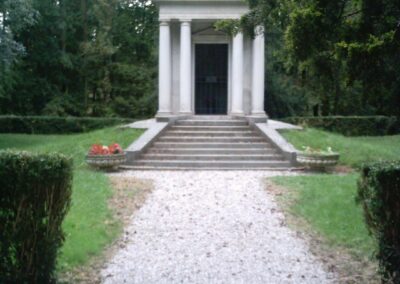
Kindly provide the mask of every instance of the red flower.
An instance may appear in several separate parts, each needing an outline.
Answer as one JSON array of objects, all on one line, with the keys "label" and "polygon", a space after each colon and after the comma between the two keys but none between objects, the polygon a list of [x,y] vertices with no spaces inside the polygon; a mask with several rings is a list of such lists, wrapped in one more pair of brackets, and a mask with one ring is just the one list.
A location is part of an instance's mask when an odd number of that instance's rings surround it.
[{"label": "red flower", "polygon": [[118,154],[123,153],[123,150],[120,145],[115,143],[115,144],[110,145],[108,148],[111,154]]},{"label": "red flower", "polygon": [[99,144],[95,144],[93,145],[92,145],[90,150],[89,153],[91,155],[99,155],[103,154],[103,146]]},{"label": "red flower", "polygon": [[90,151],[89,150],[89,155],[106,155],[119,154],[123,153],[123,150],[120,145],[115,143],[107,147],[99,144],[96,144],[92,145]]}]

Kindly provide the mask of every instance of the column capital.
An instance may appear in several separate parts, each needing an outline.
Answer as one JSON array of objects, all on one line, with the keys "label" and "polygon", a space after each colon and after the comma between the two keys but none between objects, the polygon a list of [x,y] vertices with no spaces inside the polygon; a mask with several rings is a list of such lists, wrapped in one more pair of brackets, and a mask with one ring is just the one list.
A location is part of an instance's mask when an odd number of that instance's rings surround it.
[{"label": "column capital", "polygon": [[243,31],[239,30],[238,32],[237,30],[237,33],[233,35],[234,38],[238,36],[243,36]]},{"label": "column capital", "polygon": [[192,20],[190,19],[179,19],[179,23],[180,21],[181,25],[186,25],[184,24],[189,25],[190,25]]},{"label": "column capital", "polygon": [[264,34],[265,30],[264,25],[259,25],[257,26],[256,26],[254,30],[255,34],[255,36],[260,36]]},{"label": "column capital", "polygon": [[159,25],[162,26],[169,26],[170,24],[170,19],[161,19],[163,20],[159,20]]}]

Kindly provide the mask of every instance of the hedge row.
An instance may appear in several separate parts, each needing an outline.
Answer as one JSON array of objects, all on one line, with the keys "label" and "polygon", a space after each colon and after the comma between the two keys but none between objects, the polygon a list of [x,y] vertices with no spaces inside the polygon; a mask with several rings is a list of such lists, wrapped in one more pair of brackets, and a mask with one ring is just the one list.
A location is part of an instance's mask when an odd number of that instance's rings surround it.
[{"label": "hedge row", "polygon": [[70,206],[72,189],[72,160],[60,154],[31,154],[26,152],[0,151],[0,279],[0,283],[55,283],[55,273],[57,253],[63,242],[64,236],[62,229],[62,222]]},{"label": "hedge row", "polygon": [[400,159],[399,161],[375,163],[363,166],[362,175],[359,181],[358,200],[363,205],[365,219],[370,232],[374,236],[378,243],[378,248],[377,257],[379,261],[382,275],[382,279],[384,283],[400,283]]},{"label": "hedge row", "polygon": [[0,133],[16,133],[39,134],[58,134],[77,133],[90,131],[96,129],[122,124],[131,123],[133,119],[111,118],[67,117],[41,116],[0,116]]},{"label": "hedge row", "polygon": [[301,125],[307,127],[312,127],[342,134],[346,136],[374,136],[391,135],[400,133],[400,119],[395,117],[381,116],[329,116],[325,117],[291,117],[283,119],[283,121],[294,124]]}]

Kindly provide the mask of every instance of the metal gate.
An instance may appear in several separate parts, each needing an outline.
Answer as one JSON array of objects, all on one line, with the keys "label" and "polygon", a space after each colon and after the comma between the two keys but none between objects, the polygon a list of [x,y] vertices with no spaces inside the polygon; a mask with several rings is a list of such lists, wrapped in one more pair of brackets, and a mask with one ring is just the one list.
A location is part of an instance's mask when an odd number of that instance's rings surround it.
[{"label": "metal gate", "polygon": [[209,114],[222,115],[227,114],[228,68],[228,44],[195,44],[195,114]]}]

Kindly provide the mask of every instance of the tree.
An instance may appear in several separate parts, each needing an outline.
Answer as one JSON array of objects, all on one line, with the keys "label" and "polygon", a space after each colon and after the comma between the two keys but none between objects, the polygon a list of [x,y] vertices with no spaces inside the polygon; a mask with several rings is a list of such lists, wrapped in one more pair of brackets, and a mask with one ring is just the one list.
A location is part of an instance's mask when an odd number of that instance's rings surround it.
[{"label": "tree", "polygon": [[123,116],[143,117],[147,115],[155,115],[157,98],[156,100],[155,85],[157,60],[156,59],[156,37],[158,29],[158,16],[156,7],[148,1],[144,0],[125,0],[118,3],[117,14],[113,27],[113,42],[118,48],[113,58],[112,75],[112,92],[113,102],[111,105],[113,112]]},{"label": "tree", "polygon": [[268,0],[250,0],[251,12],[242,19],[241,23],[245,30],[250,30],[256,25],[261,23],[267,27],[267,31],[273,27],[284,35],[282,39],[283,47],[277,54],[285,68],[277,72],[293,78],[292,82],[307,93],[309,109],[314,105],[320,106],[323,115],[338,114],[391,114],[398,115],[400,110],[394,106],[399,105],[399,45],[394,36],[400,16],[399,9],[400,2],[392,0],[364,0],[360,1],[352,0],[333,1],[319,0],[284,1]]},{"label": "tree", "polygon": [[156,55],[155,48],[155,38],[157,31],[157,10],[149,1],[136,0],[17,0],[21,3],[29,3],[38,16],[30,25],[21,25],[17,20],[18,28],[10,29],[12,16],[17,13],[15,0],[0,0],[0,8],[7,7],[7,28],[3,27],[20,48],[18,60],[8,60],[8,79],[0,81],[0,86],[8,96],[0,97],[0,113],[27,114],[70,115],[79,116],[85,115],[102,116],[107,115],[116,116],[143,116],[153,114],[155,110],[154,99]]},{"label": "tree", "polygon": [[363,0],[360,6],[360,16],[356,24],[352,26],[351,32],[354,36],[348,36],[338,43],[338,47],[340,54],[347,62],[346,66],[349,84],[360,82],[362,86],[362,96],[361,100],[363,108],[371,108],[376,114],[383,114],[400,115],[400,40],[399,36],[400,5],[400,1],[384,0]]},{"label": "tree", "polygon": [[8,96],[8,92],[12,87],[15,80],[14,76],[10,72],[10,66],[17,61],[18,58],[25,53],[25,48],[23,44],[15,39],[15,35],[17,35],[25,28],[34,24],[37,16],[36,12],[32,7],[32,2],[23,0],[0,0],[0,99]]},{"label": "tree", "polygon": [[37,13],[32,7],[32,2],[23,0],[1,0],[0,3],[0,62],[2,69],[7,68],[16,60],[17,56],[23,54],[26,48],[19,42],[15,41],[14,35],[18,33],[25,28],[34,24]]}]

